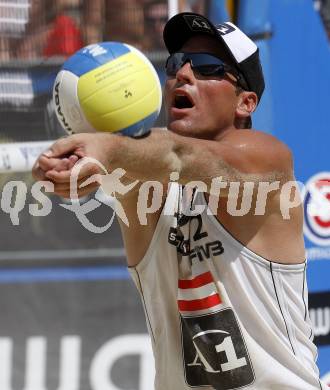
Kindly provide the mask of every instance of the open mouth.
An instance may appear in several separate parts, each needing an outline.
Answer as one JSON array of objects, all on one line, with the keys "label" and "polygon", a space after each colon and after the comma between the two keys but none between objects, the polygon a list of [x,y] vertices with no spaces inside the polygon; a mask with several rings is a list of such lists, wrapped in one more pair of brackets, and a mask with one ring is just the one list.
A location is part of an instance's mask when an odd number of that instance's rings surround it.
[{"label": "open mouth", "polygon": [[184,95],[176,94],[174,100],[174,107],[178,109],[184,109],[191,108],[195,105],[193,103],[188,96]]}]

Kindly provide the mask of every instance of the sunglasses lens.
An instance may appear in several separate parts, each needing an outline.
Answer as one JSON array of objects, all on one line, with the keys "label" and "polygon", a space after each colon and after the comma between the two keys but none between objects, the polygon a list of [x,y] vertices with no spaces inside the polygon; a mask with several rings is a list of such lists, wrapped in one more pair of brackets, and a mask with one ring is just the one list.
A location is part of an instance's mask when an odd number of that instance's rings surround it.
[{"label": "sunglasses lens", "polygon": [[201,75],[208,76],[214,75],[221,76],[225,75],[224,74],[224,68],[221,66],[213,64],[209,64],[211,65],[200,65],[193,68]]},{"label": "sunglasses lens", "polygon": [[225,64],[218,58],[206,53],[174,53],[167,59],[166,66],[166,72],[168,76],[174,76],[177,72],[186,62],[190,62],[193,70],[197,72],[201,75],[208,76],[212,75],[223,76],[225,72]]},{"label": "sunglasses lens", "polygon": [[175,76],[176,73],[179,68],[179,66],[175,63],[171,57],[170,56],[167,60],[165,70],[166,68],[166,72],[167,76]]},{"label": "sunglasses lens", "polygon": [[182,66],[184,64],[183,59],[183,53],[174,53],[168,57],[166,64],[166,74],[169,76],[175,76],[177,72]]}]

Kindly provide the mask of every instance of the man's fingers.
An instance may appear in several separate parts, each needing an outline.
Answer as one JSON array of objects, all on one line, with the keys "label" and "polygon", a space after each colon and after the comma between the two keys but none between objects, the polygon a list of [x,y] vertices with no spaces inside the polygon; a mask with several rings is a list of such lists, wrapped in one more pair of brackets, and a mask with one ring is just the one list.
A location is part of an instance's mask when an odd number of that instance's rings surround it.
[{"label": "man's fingers", "polygon": [[70,154],[75,154],[73,153],[79,146],[79,139],[78,135],[74,135],[72,136],[71,136],[60,139],[53,144],[52,145],[48,150],[43,153],[43,155],[50,158],[54,158],[64,156]]},{"label": "man's fingers", "polygon": [[69,168],[67,169],[72,169],[73,167],[79,159],[80,158],[76,155],[72,155],[70,156],[69,157]]},{"label": "man's fingers", "polygon": [[71,165],[70,162],[69,158],[62,158],[58,163],[53,169],[58,172],[65,171],[69,170]]},{"label": "man's fingers", "polygon": [[43,155],[41,155],[38,161],[41,168],[45,171],[49,171],[53,170],[58,172],[63,171],[67,171],[71,169],[79,159],[79,157],[75,155],[71,155],[67,157],[59,158],[49,158]]},{"label": "man's fingers", "polygon": [[39,167],[45,171],[51,170],[57,165],[60,163],[61,159],[57,158],[47,158],[46,156],[42,155],[38,158]]},{"label": "man's fingers", "polygon": [[[70,178],[72,174],[72,167],[71,169],[58,172],[57,170],[53,169],[49,171],[46,172],[46,177],[55,183],[66,183],[70,182]],[[94,164],[90,163],[88,163],[81,167],[78,178],[87,177],[100,173],[100,170],[98,166]]]},{"label": "man's fingers", "polygon": [[[88,188],[88,186],[92,184],[98,187],[101,185],[101,180],[96,176],[94,176],[96,180],[91,183],[86,184],[85,186],[85,182],[91,178],[87,176],[87,177],[80,178],[77,182],[77,190],[79,194],[80,189]],[[60,191],[61,193],[65,192],[69,193],[70,191],[70,182],[60,183],[56,183],[52,182],[54,185],[54,193],[58,194]]]},{"label": "man's fingers", "polygon": [[[94,184],[90,184],[87,186],[82,188],[77,191],[78,198],[88,195],[92,192],[97,190],[100,187],[98,186],[100,185],[92,183]],[[66,199],[72,199],[71,197],[70,190],[63,190],[61,191],[56,191],[56,195]]]},{"label": "man's fingers", "polygon": [[43,181],[47,179],[45,175],[45,172],[40,166],[37,161],[32,170],[32,176],[33,176],[35,180],[39,181]]},{"label": "man's fingers", "polygon": [[54,170],[48,171],[45,174],[47,178],[55,183],[70,183],[70,179],[72,172],[72,170],[67,170],[61,171],[59,172],[53,169]]}]

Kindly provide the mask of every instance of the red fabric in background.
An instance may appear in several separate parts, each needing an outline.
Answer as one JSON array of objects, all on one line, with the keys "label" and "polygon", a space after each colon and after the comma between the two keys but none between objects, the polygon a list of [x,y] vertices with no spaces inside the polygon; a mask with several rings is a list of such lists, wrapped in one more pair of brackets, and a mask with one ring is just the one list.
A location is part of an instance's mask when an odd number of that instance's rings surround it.
[{"label": "red fabric in background", "polygon": [[47,57],[54,56],[68,56],[74,53],[83,46],[83,41],[81,32],[74,20],[70,16],[62,15],[58,15],[53,23],[53,27],[48,35],[47,40],[45,46],[43,50],[43,55]]}]

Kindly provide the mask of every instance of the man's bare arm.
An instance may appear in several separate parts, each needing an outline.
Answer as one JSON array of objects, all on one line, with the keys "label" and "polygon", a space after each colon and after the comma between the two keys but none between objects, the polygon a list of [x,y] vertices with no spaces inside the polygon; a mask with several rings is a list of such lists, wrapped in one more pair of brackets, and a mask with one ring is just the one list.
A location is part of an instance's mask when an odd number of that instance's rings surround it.
[{"label": "man's bare arm", "polygon": [[[291,155],[288,149],[280,142],[273,137],[259,132],[237,130],[226,135],[219,141],[207,141],[179,136],[165,130],[154,130],[150,136],[139,140],[107,134],[90,134],[78,135],[61,140],[53,145],[48,156],[42,156],[39,161],[44,173],[43,179],[50,179],[55,184],[55,192],[63,196],[70,196],[70,185],[71,163],[68,169],[55,169],[61,157],[70,155],[69,159],[75,161],[79,158],[92,157],[98,160],[110,171],[119,168],[125,169],[128,179],[139,179],[141,183],[128,193],[120,198],[130,223],[129,228],[121,222],[121,227],[127,253],[129,266],[134,266],[142,259],[150,243],[160,215],[161,207],[155,212],[147,215],[147,225],[141,225],[137,212],[137,203],[140,184],[148,180],[155,180],[163,183],[165,188],[171,173],[176,171],[179,175],[179,182],[185,184],[190,181],[199,180],[209,185],[213,178],[221,176],[223,181],[254,181],[252,182],[279,180],[285,177],[291,177],[292,173]],[[99,172],[97,166],[87,164],[80,172],[81,182],[91,175]],[[33,171],[36,178],[40,180],[40,173],[37,167]],[[86,194],[87,189],[82,189],[81,195]],[[64,161],[69,158],[63,157]]]},{"label": "man's bare arm", "polygon": [[[49,155],[55,158],[72,152],[80,158],[87,156],[97,159],[110,171],[119,168],[125,169],[128,177],[142,181],[156,180],[162,183],[168,182],[171,173],[176,171],[179,175],[179,182],[183,184],[193,180],[204,181],[208,186],[214,177],[221,177],[226,182],[237,181],[268,181],[292,176],[292,168],[291,153],[285,145],[270,135],[255,131],[239,130],[232,131],[225,135],[218,141],[203,140],[180,136],[168,131],[155,129],[147,138],[135,139],[108,134],[81,134],[57,141],[50,149]],[[51,170],[45,175],[59,185],[67,183],[70,176],[70,171],[60,171]],[[93,168],[88,165],[81,170],[80,175],[84,177],[94,173]]]}]

